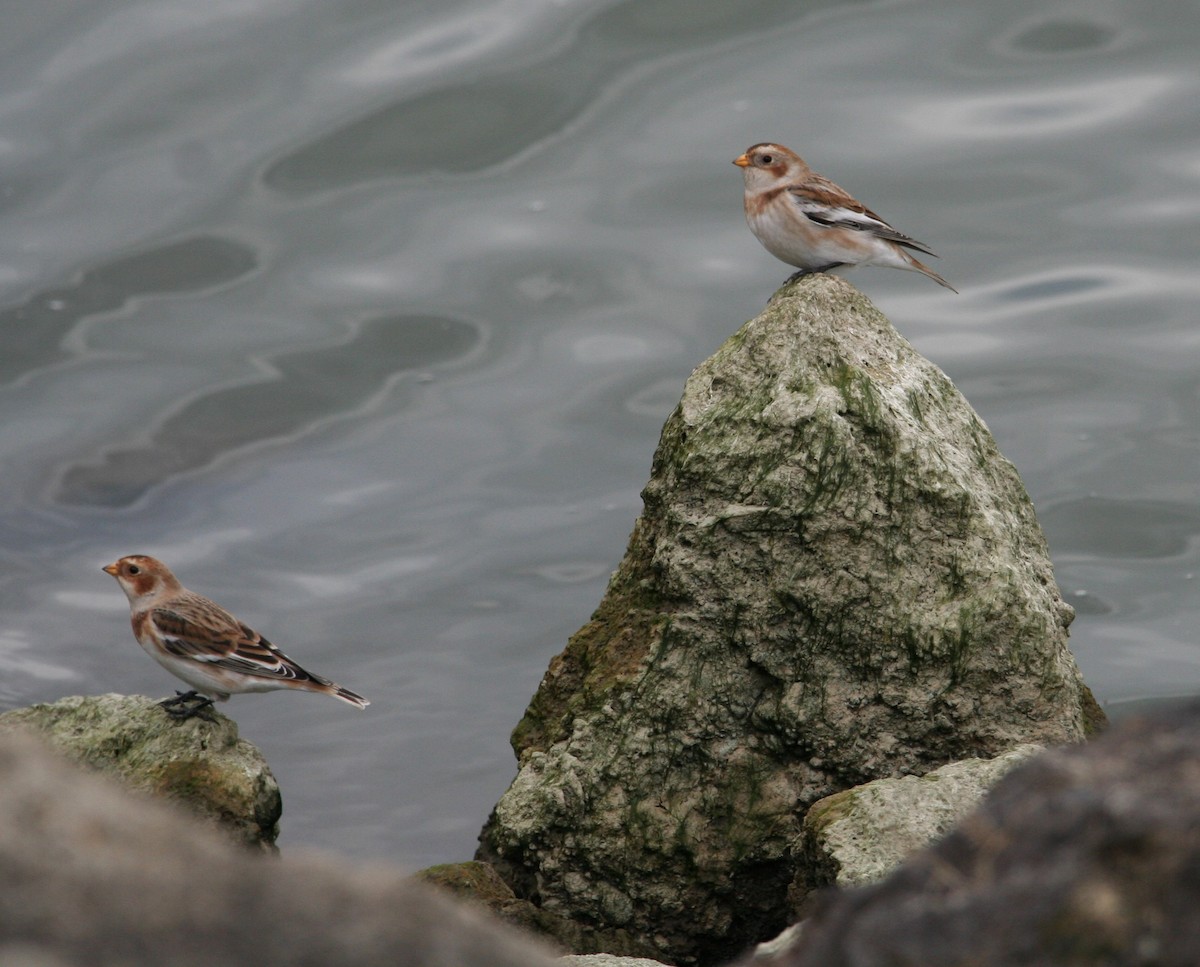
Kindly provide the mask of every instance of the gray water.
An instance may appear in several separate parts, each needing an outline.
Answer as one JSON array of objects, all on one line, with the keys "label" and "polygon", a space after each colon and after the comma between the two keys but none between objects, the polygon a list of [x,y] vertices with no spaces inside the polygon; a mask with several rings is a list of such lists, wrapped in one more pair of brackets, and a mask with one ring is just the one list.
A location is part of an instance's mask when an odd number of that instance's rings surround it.
[{"label": "gray water", "polygon": [[8,3],[0,13],[0,707],[108,691],[167,695],[177,684],[133,643],[123,594],[99,567],[124,553],[151,552],[307,665],[372,698],[366,713],[315,695],[234,697],[227,709],[270,760],[284,791],[283,846],[310,845],[413,865],[470,857],[482,821],[516,769],[507,739],[551,658],[596,606],[637,514],[657,435],[689,372],[762,305],[790,270],[759,248],[742,221],[740,173],[729,160],[760,139],[787,143],[902,230],[932,245],[959,297],[914,274],[867,268],[850,276],[966,394],[1021,472],[1045,525],[1063,592],[1079,611],[1072,644],[1086,678],[1109,709],[1200,692],[1198,440],[1200,153],[1200,12],[1192,2],[838,2],[607,0],[344,0],[66,0]]}]

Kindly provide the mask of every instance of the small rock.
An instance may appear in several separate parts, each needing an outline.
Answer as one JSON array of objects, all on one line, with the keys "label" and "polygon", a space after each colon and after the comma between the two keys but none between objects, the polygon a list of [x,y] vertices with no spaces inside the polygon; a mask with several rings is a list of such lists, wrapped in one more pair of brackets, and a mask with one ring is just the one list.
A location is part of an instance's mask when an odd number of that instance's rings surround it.
[{"label": "small rock", "polygon": [[990,788],[1011,769],[1042,750],[1041,746],[1025,743],[1000,756],[988,759],[974,758],[948,764],[925,775],[876,780],[820,800],[810,808],[804,822],[804,849],[809,858],[807,889],[835,884],[844,888],[881,880],[908,856],[942,836],[979,803]]},{"label": "small rock", "polygon": [[496,909],[515,900],[514,893],[489,864],[477,861],[441,864],[424,869],[413,875],[417,878],[445,890],[462,899],[468,900]]},{"label": "small rock", "polygon": [[108,694],[99,696],[73,696],[0,714],[0,732],[21,729],[34,731],[70,759],[116,776],[131,788],[175,801],[218,825],[240,843],[274,852],[282,806],[278,785],[259,749],[239,737],[236,723],[219,712],[180,721],[170,718],[152,698]]},{"label": "small rock", "polygon": [[528,900],[518,899],[510,888],[489,864],[477,861],[440,864],[414,873],[415,878],[450,893],[461,901],[481,906],[500,918],[523,929],[553,936],[555,931],[542,928],[542,922],[545,918],[540,910]]},{"label": "small rock", "polygon": [[518,898],[490,864],[478,860],[436,865],[417,872],[413,877],[450,893],[461,901],[486,908],[490,913],[523,930],[551,939],[566,950],[579,949],[585,945],[584,932],[577,924],[548,910],[540,908],[528,900]]}]

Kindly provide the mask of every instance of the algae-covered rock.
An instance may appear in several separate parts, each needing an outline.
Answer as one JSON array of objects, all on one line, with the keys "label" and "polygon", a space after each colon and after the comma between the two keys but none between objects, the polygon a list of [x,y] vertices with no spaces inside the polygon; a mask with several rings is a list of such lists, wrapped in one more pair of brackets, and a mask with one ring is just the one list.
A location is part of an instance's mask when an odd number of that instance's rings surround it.
[{"label": "algae-covered rock", "polygon": [[214,711],[183,721],[173,719],[153,700],[145,697],[110,694],[89,697],[73,696],[0,714],[0,730],[26,729],[38,732],[50,745],[74,760],[112,774],[133,788],[179,802],[201,816],[211,819],[242,843],[273,851],[282,809],[278,785],[261,753],[250,743],[239,738],[237,726],[231,719]]},{"label": "algae-covered rock", "polygon": [[550,666],[513,738],[520,770],[483,829],[479,858],[491,861],[518,895],[581,925],[599,950],[625,937],[636,954],[680,964],[719,962],[784,928],[789,886],[803,861],[795,849],[805,809],[824,796],[879,777],[928,771],[954,759],[994,756],[1016,744],[1077,742],[1102,718],[1066,645],[1072,612],[1055,585],[1045,543],[1021,480],[979,419],[943,373],[916,353],[866,299],[841,279],[815,275],[788,285],[688,379],[681,402],[665,425],[630,543],[597,611]]},{"label": "algae-covered rock", "polygon": [[909,855],[937,840],[980,803],[987,791],[1009,771],[1041,750],[1041,746],[1025,744],[992,759],[974,758],[951,763],[923,775],[881,779],[834,794],[813,804],[805,816],[803,830],[807,880],[798,892],[797,902],[815,888],[831,885],[842,887],[859,886],[882,879]]}]

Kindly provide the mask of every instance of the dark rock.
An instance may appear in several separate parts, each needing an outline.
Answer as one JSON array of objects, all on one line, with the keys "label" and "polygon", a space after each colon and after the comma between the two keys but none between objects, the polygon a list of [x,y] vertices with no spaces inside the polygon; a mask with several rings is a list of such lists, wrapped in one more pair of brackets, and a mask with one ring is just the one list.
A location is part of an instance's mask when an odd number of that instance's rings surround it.
[{"label": "dark rock", "polygon": [[413,876],[454,895],[459,900],[481,906],[499,918],[521,929],[550,939],[565,949],[617,957],[639,947],[632,938],[617,932],[607,939],[612,949],[600,954],[596,937],[571,920],[539,907],[528,900],[518,898],[490,864],[478,860],[437,865],[420,871]]},{"label": "dark rock", "polygon": [[[557,939],[564,929],[569,930],[572,925],[568,923],[558,924],[553,916],[542,911],[529,901],[517,898],[512,890],[488,863],[476,861],[441,864],[417,872],[415,878],[449,893],[461,901],[483,907],[499,918],[522,929]],[[578,928],[567,934],[567,940],[578,940]]]},{"label": "dark rock", "polygon": [[582,927],[591,947],[685,964],[719,962],[785,926],[789,889],[802,860],[794,851],[804,810],[824,796],[878,777],[926,772],[954,759],[994,756],[1017,744],[1078,742],[1102,719],[1066,645],[1072,612],[1055,586],[1044,540],[1017,473],[947,377],[915,352],[865,298],[840,279],[816,275],[789,285],[693,374],[664,429],[630,545],[596,613],[553,661],[513,738],[520,770],[483,829],[479,858],[490,861],[518,896]]},{"label": "dark rock", "polygon": [[33,730],[70,759],[112,774],[132,788],[175,801],[221,827],[237,841],[273,852],[282,808],[278,784],[257,747],[239,737],[236,722],[215,711],[183,721],[170,718],[156,702],[144,696],[105,695],[84,697],[74,696],[0,714],[0,732],[16,729]]},{"label": "dark rock", "polygon": [[0,962],[7,967],[246,967],[553,967],[555,961],[533,942],[477,911],[463,908],[407,876],[385,868],[351,869],[343,862],[294,852],[279,860],[240,849],[183,809],[128,792],[109,777],[77,769],[27,735],[0,734]]},{"label": "dark rock", "polygon": [[416,878],[448,892],[461,899],[480,904],[497,911],[516,901],[514,893],[489,864],[477,861],[441,864],[423,869],[414,874]]},{"label": "dark rock", "polygon": [[910,964],[925,967],[1027,967],[1033,965],[1093,967],[1193,967],[1200,962],[1200,728],[1200,704],[1125,721],[1091,744],[1044,753],[1002,779],[978,809],[938,844],[912,858],[882,884],[830,895],[815,915],[775,950],[743,961],[756,967],[873,967]]}]

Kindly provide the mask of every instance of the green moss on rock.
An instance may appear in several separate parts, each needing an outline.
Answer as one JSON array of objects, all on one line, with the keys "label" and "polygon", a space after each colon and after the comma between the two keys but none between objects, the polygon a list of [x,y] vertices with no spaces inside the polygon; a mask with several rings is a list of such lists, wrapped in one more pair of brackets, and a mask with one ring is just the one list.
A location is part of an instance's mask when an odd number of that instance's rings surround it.
[{"label": "green moss on rock", "polygon": [[553,661],[513,738],[521,769],[484,828],[479,858],[491,862],[517,895],[577,925],[581,942],[684,965],[718,963],[784,926],[790,882],[807,860],[797,846],[800,818],[816,800],[866,781],[900,773],[922,773],[955,759],[996,754],[1021,742],[1048,744],[1080,740],[1097,712],[1066,644],[1072,611],[1056,588],[1043,535],[1015,469],[944,374],[914,351],[866,299],[841,280],[818,275],[791,284],[692,374],[663,430],[629,548],[594,616]]},{"label": "green moss on rock", "polygon": [[236,723],[218,712],[181,721],[170,718],[151,698],[109,694],[98,696],[74,696],[0,714],[0,730],[21,729],[36,732],[54,748],[75,761],[114,775],[132,788],[176,802],[228,832],[237,842],[274,852],[282,806],[278,785],[259,750],[239,737]]}]

